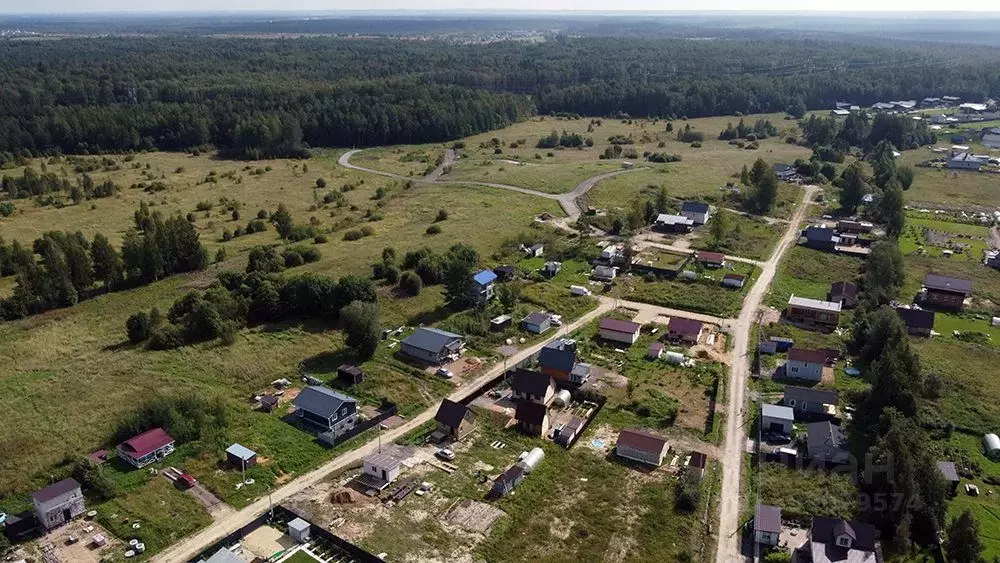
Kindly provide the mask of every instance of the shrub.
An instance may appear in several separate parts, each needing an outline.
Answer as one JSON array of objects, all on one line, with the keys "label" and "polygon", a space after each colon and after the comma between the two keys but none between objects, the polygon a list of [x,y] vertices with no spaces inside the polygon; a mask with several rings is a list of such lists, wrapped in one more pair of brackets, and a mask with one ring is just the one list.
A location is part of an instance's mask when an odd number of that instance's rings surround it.
[{"label": "shrub", "polygon": [[436,219],[435,217],[435,222],[438,222],[447,220],[449,216],[448,212],[444,209],[440,209],[437,214]]},{"label": "shrub", "polygon": [[233,239],[233,235],[231,231],[229,229],[225,229],[222,236],[222,240],[225,242],[231,241]]},{"label": "shrub", "polygon": [[369,225],[363,225],[360,230],[363,236],[365,237],[374,235],[375,231],[374,227],[373,227]]},{"label": "shrub", "polygon": [[247,266],[245,270],[247,274],[254,272],[269,273],[280,272],[283,268],[284,261],[279,257],[276,250],[272,247],[256,246],[250,251]]},{"label": "shrub", "polygon": [[185,216],[187,221],[192,223],[196,222],[197,218],[195,214],[193,213],[189,213]]},{"label": "shrub", "polygon": [[407,295],[414,296],[419,295],[422,289],[423,283],[419,275],[411,271],[407,271],[401,274],[399,282],[399,288]]},{"label": "shrub", "polygon": [[365,236],[360,230],[348,230],[343,236],[343,240],[348,241],[354,241],[359,240]]},{"label": "shrub", "polygon": [[327,184],[326,180],[323,178],[318,178],[316,181],[316,187],[320,189],[322,189],[326,188]]},{"label": "shrub", "polygon": [[328,239],[326,235],[321,234],[314,236],[314,243],[317,244],[323,244],[328,242]]},{"label": "shrub", "polygon": [[238,209],[233,209],[231,216],[233,221],[239,221],[240,219],[240,213]]},{"label": "shrub", "polygon": [[152,325],[149,315],[141,311],[130,316],[126,322],[126,329],[129,340],[133,345],[147,340],[150,336]]},{"label": "shrub", "polygon": [[268,212],[262,209],[257,212],[257,218],[261,220],[266,220],[268,217]]},{"label": "shrub", "polygon": [[305,262],[301,254],[292,249],[288,249],[283,252],[282,255],[285,267],[290,268],[303,265]]},{"label": "shrub", "polygon": [[217,252],[215,258],[215,263],[220,263],[225,261],[227,257],[227,252],[225,248],[221,247]]},{"label": "shrub", "polygon": [[249,221],[244,231],[247,234],[253,234],[253,233],[266,231],[267,225],[265,221],[258,219]]},{"label": "shrub", "polygon": [[391,284],[395,284],[399,281],[401,273],[398,267],[392,265],[388,265],[384,268],[383,272],[385,280]]},{"label": "shrub", "polygon": [[207,201],[203,201],[196,204],[196,211],[210,211],[214,207],[213,203]]},{"label": "shrub", "polygon": [[433,235],[440,234],[442,231],[441,227],[437,225],[432,225],[428,227],[427,228],[425,232],[429,235]]}]

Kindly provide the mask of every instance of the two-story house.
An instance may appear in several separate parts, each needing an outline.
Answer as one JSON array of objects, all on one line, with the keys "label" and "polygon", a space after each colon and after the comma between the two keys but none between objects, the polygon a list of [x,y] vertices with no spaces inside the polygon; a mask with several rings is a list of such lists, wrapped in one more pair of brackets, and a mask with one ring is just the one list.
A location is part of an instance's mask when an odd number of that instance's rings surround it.
[{"label": "two-story house", "polygon": [[326,434],[333,438],[341,435],[356,425],[358,421],[357,405],[355,399],[325,387],[317,386],[308,386],[300,392],[293,401],[296,416],[299,420],[316,428],[322,433]]},{"label": "two-story house", "polygon": [[515,401],[529,401],[547,406],[551,404],[555,394],[556,387],[552,377],[539,372],[518,368],[513,374],[511,382],[511,399]]},{"label": "two-story house", "polygon": [[788,351],[788,359],[785,365],[785,377],[795,379],[819,382],[821,381],[826,361],[826,354],[823,350],[819,350],[798,348],[794,348]]},{"label": "two-story house", "polygon": [[41,526],[48,531],[68,522],[85,511],[85,500],[79,483],[74,478],[69,478],[48,486],[34,493],[32,497],[36,517]]},{"label": "two-story house", "polygon": [[475,274],[470,285],[470,299],[477,305],[482,305],[490,301],[494,296],[494,286],[498,276],[491,270],[485,269]]}]

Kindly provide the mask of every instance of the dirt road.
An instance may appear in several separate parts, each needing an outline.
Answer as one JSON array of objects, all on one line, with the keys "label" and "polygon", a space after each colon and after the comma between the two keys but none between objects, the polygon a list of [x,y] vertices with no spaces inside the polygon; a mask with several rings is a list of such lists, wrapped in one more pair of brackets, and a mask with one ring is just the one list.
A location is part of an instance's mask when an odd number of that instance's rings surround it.
[{"label": "dirt road", "polygon": [[422,178],[415,178],[393,173],[367,168],[350,163],[350,158],[363,149],[356,149],[345,152],[338,160],[338,164],[349,169],[366,172],[395,179],[420,183],[431,183],[449,185],[468,185],[498,188],[543,198],[556,200],[570,219],[575,220],[582,212],[576,202],[577,198],[585,194],[602,180],[618,175],[638,170],[645,168],[624,169],[595,175],[577,184],[571,191],[560,194],[553,194],[516,186],[489,182],[453,180],[440,180],[442,173],[445,166],[452,164],[456,155],[452,149],[448,149],[444,163],[429,174]]},{"label": "dirt road", "polygon": [[797,240],[799,222],[804,218],[810,201],[817,190],[815,186],[806,186],[803,199],[792,218],[786,231],[768,261],[759,264],[763,271],[748,293],[741,312],[732,329],[733,346],[727,406],[725,440],[722,459],[723,469],[716,563],[743,562],[739,548],[742,451],[746,440],[746,429],[743,424],[747,380],[750,373],[749,340],[752,327],[763,299],[774,277],[778,264],[785,253]]},{"label": "dirt road", "polygon": [[[661,236],[651,233],[639,236],[636,244],[640,249],[645,248],[655,248],[679,253],[690,254],[694,254],[697,250],[681,246],[662,243],[656,241],[656,237]],[[726,260],[759,265],[760,261],[726,254]]]},{"label": "dirt road", "polygon": [[[263,497],[245,508],[223,518],[216,519],[214,523],[197,533],[184,539],[153,557],[151,561],[163,563],[185,561],[193,558],[209,546],[268,510],[269,497]],[[334,472],[359,462],[366,456],[376,451],[379,441],[375,439],[337,457],[314,470],[297,478],[271,493],[270,500],[276,505],[296,494],[318,483]],[[508,358],[507,364],[511,366],[535,353],[547,342],[573,331],[613,308],[613,303],[609,300],[599,300],[598,307],[577,320],[563,327],[544,342],[533,345]],[[438,402],[397,428],[382,432],[381,440],[391,442],[434,418],[440,403]],[[449,398],[458,402],[503,372],[505,364],[497,364],[475,379],[459,387]]]}]

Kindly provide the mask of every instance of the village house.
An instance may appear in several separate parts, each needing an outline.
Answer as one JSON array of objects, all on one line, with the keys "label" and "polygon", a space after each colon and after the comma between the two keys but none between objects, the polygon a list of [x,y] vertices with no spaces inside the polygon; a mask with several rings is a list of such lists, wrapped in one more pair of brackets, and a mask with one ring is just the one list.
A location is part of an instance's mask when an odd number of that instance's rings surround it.
[{"label": "village house", "polygon": [[832,228],[811,226],[802,231],[802,236],[805,240],[800,244],[808,248],[825,251],[835,251],[838,244],[840,244],[840,238]]},{"label": "village house", "polygon": [[543,311],[537,311],[532,313],[531,313],[522,319],[521,325],[523,329],[534,334],[542,334],[551,328],[552,319],[552,315]]},{"label": "village house", "polygon": [[946,164],[946,168],[953,169],[979,171],[983,165],[988,163],[988,157],[965,152],[961,152],[950,157]]},{"label": "village house", "polygon": [[881,563],[882,558],[881,548],[878,541],[878,531],[871,525],[866,523],[819,516],[814,516],[805,542],[795,550],[793,560],[798,561],[808,561],[812,563]]},{"label": "village house", "polygon": [[841,309],[841,303],[824,301],[799,297],[792,295],[789,299],[786,311],[786,317],[789,321],[810,327],[828,330],[833,330],[838,326]]},{"label": "village house", "polygon": [[823,371],[826,361],[826,355],[824,351],[811,349],[794,348],[788,351],[788,359],[785,365],[785,377],[793,379],[805,380],[818,382],[822,379]]},{"label": "village house", "polygon": [[617,275],[617,271],[615,267],[599,265],[594,267],[594,268],[590,277],[596,281],[605,282],[605,283],[613,281]]},{"label": "village house", "polygon": [[963,306],[965,301],[972,293],[972,282],[969,280],[936,274],[928,272],[924,279],[921,294],[921,302],[926,305],[948,310],[960,310]]},{"label": "village house", "polygon": [[547,434],[549,425],[548,407],[544,404],[523,400],[518,402],[515,408],[515,420],[517,429],[523,433],[533,436],[543,436]]},{"label": "village house", "polygon": [[556,387],[552,377],[539,372],[519,368],[514,371],[511,381],[511,399],[517,401],[524,401],[533,402],[547,406],[551,403],[556,391]]},{"label": "village house", "polygon": [[474,275],[470,287],[470,299],[477,305],[482,305],[490,301],[494,296],[495,291],[494,287],[498,276],[491,270],[482,270]]},{"label": "village house", "polygon": [[909,334],[916,336],[930,337],[935,321],[935,313],[932,311],[903,307],[895,307],[894,309],[905,325]]},{"label": "village house", "polygon": [[710,268],[720,268],[726,265],[725,255],[721,253],[699,251],[695,253],[695,259],[704,266]]},{"label": "village house", "polygon": [[791,436],[793,430],[794,416],[794,412],[790,407],[771,404],[762,404],[761,409],[760,429],[763,433],[777,433]]},{"label": "village house", "polygon": [[618,436],[615,447],[615,453],[620,457],[634,461],[658,467],[662,465],[664,457],[669,449],[668,441],[663,437],[643,429],[635,428],[628,428],[621,431]]},{"label": "village house", "polygon": [[695,320],[674,316],[669,319],[667,328],[668,332],[667,336],[670,341],[677,342],[689,345],[698,345],[704,330],[702,322]]},{"label": "village house", "polygon": [[737,289],[743,288],[746,281],[746,275],[733,273],[728,273],[723,276],[722,283],[723,286]]},{"label": "village house", "polygon": [[829,295],[829,301],[840,303],[842,308],[852,308],[856,306],[857,302],[857,284],[850,281],[840,281],[832,283]]},{"label": "village house", "polygon": [[47,531],[67,523],[85,511],[85,499],[82,493],[80,484],[74,478],[68,478],[48,486],[36,492],[32,495],[35,516],[40,525]]},{"label": "village house", "polygon": [[850,457],[847,444],[847,436],[843,430],[829,421],[821,421],[807,424],[807,441],[808,455],[813,462],[827,464],[840,465],[848,463]]},{"label": "village house", "polygon": [[376,453],[365,457],[363,460],[363,474],[362,483],[367,486],[379,490],[384,488],[393,481],[398,478],[401,472],[402,466],[401,462],[388,454]]},{"label": "village house", "polygon": [[400,343],[400,353],[407,357],[431,364],[441,364],[457,358],[461,355],[464,347],[464,338],[457,334],[430,327],[422,327],[417,329],[408,337]]},{"label": "village house", "polygon": [[586,419],[576,416],[572,416],[565,424],[555,429],[553,438],[556,443],[565,447],[569,447],[586,423]]},{"label": "village house", "polygon": [[575,340],[563,338],[559,338],[549,342],[542,347],[537,358],[538,368],[541,373],[548,375],[559,380],[567,380],[576,362],[577,352],[577,344]]},{"label": "village house", "polygon": [[343,434],[356,425],[358,421],[357,403],[355,399],[325,387],[311,385],[303,389],[295,398],[293,402],[296,417],[302,422],[313,426],[333,438]]},{"label": "village house", "polygon": [[161,428],[154,428],[133,437],[118,445],[116,450],[119,457],[135,467],[140,468],[163,459],[174,451],[175,440]]},{"label": "village house", "polygon": [[690,218],[682,215],[664,214],[659,214],[656,218],[653,226],[655,230],[666,233],[685,233],[690,232],[694,225],[694,221]]},{"label": "village house", "polygon": [[446,398],[442,402],[435,416],[436,430],[431,436],[434,441],[439,442],[447,438],[457,441],[465,438],[474,430],[476,418],[475,412],[467,406]]},{"label": "village house", "polygon": [[784,163],[776,163],[772,165],[772,170],[778,178],[779,180],[786,181],[792,181],[797,175],[797,171],[795,167]]},{"label": "village house", "polygon": [[599,329],[600,337],[605,340],[631,345],[638,339],[641,327],[641,325],[633,322],[616,319],[606,318],[600,320]]},{"label": "village house", "polygon": [[754,519],[754,539],[756,543],[771,546],[776,546],[779,542],[782,524],[781,521],[781,508],[769,505],[757,504]]},{"label": "village house", "polygon": [[695,225],[702,225],[708,222],[710,218],[711,212],[709,204],[700,202],[683,202],[681,209],[681,215],[692,220]]},{"label": "village house", "polygon": [[794,410],[799,419],[812,419],[829,416],[832,408],[836,406],[838,401],[838,395],[836,391],[816,388],[787,385],[784,389],[782,403]]}]

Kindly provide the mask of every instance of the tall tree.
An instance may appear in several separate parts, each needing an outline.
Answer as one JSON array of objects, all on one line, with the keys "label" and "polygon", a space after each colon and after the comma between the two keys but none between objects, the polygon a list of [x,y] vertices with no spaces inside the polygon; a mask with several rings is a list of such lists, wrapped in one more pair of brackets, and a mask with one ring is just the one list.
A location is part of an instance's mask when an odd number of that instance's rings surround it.
[{"label": "tall tree", "polygon": [[345,343],[352,348],[361,360],[368,360],[374,355],[380,340],[379,307],[377,303],[361,301],[354,301],[340,310],[340,317],[345,333]]},{"label": "tall tree", "polygon": [[293,219],[287,208],[284,204],[279,204],[278,208],[271,216],[271,221],[274,225],[278,233],[283,239],[287,239],[291,233],[293,228]]},{"label": "tall tree", "polygon": [[104,282],[106,288],[114,290],[120,285],[124,278],[124,265],[121,257],[116,249],[114,249],[105,235],[99,233],[94,236],[90,249],[95,279]]},{"label": "tall tree", "polygon": [[864,176],[863,167],[860,162],[856,161],[845,168],[841,175],[842,179],[842,189],[840,199],[841,209],[848,214],[853,214],[861,202],[863,197],[869,190],[867,183]]},{"label": "tall tree", "polygon": [[898,181],[893,178],[886,187],[883,192],[878,204],[877,214],[879,220],[884,226],[887,235],[896,239],[903,232],[905,225],[905,219],[904,200],[901,187],[899,186]]},{"label": "tall tree", "polygon": [[897,244],[890,240],[880,240],[872,245],[870,254],[864,265],[864,275],[863,279],[864,299],[876,306],[888,305],[890,301],[896,298],[905,280],[903,256]]},{"label": "tall tree", "polygon": [[712,246],[717,249],[721,248],[729,234],[730,229],[728,213],[720,210],[710,219],[710,232],[712,239]]},{"label": "tall tree", "polygon": [[947,533],[944,545],[948,561],[956,563],[980,563],[984,561],[982,556],[983,546],[980,536],[980,525],[968,507],[956,518],[952,519],[947,528]]},{"label": "tall tree", "polygon": [[769,167],[757,184],[754,196],[754,201],[757,211],[763,214],[769,212],[773,207],[777,199],[778,185],[778,178]]}]

